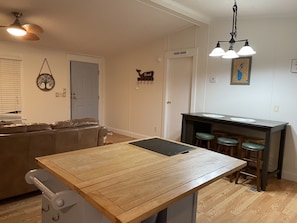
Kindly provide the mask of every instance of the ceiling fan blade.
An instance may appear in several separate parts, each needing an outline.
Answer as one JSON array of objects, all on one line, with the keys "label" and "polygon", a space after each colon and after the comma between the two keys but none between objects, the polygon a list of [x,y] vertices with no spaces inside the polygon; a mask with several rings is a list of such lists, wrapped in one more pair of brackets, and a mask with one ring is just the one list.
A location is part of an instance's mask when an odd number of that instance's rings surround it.
[{"label": "ceiling fan blade", "polygon": [[21,39],[35,41],[39,40],[40,38],[36,35],[32,33],[27,32],[27,34],[23,36],[20,37]]},{"label": "ceiling fan blade", "polygon": [[43,33],[43,29],[38,25],[34,24],[25,24],[21,26],[29,33],[37,34],[41,34]]}]

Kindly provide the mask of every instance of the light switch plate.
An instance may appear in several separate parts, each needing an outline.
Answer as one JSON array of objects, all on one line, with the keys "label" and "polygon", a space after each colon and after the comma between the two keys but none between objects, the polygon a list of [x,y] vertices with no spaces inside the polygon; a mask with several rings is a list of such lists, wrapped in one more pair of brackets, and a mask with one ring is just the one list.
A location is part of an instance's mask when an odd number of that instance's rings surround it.
[{"label": "light switch plate", "polygon": [[293,73],[297,73],[297,59],[292,59],[291,68],[291,72]]}]

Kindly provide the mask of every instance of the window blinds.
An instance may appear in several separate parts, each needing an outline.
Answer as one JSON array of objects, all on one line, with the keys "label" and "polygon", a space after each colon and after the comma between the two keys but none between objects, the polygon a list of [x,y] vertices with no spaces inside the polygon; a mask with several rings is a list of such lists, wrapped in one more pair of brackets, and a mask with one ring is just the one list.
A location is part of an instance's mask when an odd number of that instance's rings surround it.
[{"label": "window blinds", "polygon": [[16,59],[12,59],[0,58],[0,114],[21,112],[21,61]]}]

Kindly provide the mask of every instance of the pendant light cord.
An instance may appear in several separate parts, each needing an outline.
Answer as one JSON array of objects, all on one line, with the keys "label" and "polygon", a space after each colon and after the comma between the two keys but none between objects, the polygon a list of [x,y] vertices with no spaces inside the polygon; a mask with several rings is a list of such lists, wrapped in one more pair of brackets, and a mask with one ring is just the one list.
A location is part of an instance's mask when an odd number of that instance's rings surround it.
[{"label": "pendant light cord", "polygon": [[233,13],[233,20],[232,29],[232,33],[230,33],[232,37],[236,37],[237,35],[237,7],[236,0],[234,0]]}]

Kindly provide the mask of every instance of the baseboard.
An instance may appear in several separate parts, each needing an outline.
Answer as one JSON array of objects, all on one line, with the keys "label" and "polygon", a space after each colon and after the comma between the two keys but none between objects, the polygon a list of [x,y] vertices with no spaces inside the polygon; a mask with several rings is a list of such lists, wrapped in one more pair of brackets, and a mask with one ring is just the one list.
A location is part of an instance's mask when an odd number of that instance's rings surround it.
[{"label": "baseboard", "polygon": [[135,138],[137,139],[151,137],[147,135],[146,135],[133,132],[120,129],[113,128],[109,127],[107,127],[108,131],[110,131],[118,134],[125,135],[130,137]]},{"label": "baseboard", "polygon": [[282,178],[285,179],[292,181],[297,182],[297,174],[295,173],[290,172],[286,171],[283,170],[282,173]]}]

